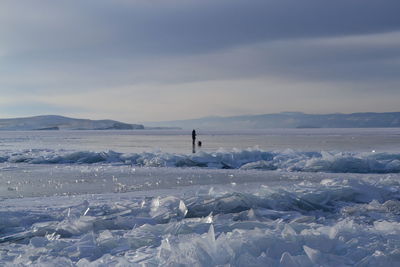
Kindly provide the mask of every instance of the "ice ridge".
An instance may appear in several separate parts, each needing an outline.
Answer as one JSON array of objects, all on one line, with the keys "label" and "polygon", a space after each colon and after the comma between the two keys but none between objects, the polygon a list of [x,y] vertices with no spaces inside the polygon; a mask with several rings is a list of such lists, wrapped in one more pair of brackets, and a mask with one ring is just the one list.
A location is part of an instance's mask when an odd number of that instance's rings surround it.
[{"label": "ice ridge", "polygon": [[357,173],[400,173],[400,153],[381,153],[333,152],[321,151],[307,152],[290,150],[280,151],[264,151],[257,149],[236,150],[228,151],[220,150],[213,152],[199,152],[195,154],[183,154],[156,152],[130,153],[120,153],[113,151],[92,152],[92,151],[37,150],[27,150],[16,152],[4,152],[0,154],[0,162],[7,163],[50,164],[125,164],[134,166],[153,167],[203,167],[217,169],[240,169],[247,170],[251,169],[264,170],[279,170],[305,172]]}]

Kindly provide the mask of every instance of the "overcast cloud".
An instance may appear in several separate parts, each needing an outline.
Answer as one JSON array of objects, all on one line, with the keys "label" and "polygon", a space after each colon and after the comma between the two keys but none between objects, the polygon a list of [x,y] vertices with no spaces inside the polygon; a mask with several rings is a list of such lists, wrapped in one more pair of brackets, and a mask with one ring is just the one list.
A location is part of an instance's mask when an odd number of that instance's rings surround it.
[{"label": "overcast cloud", "polygon": [[173,120],[215,115],[259,114],[292,110],[315,113],[377,111],[399,111],[400,89],[400,2],[396,0],[304,0],[300,1],[286,0],[88,0],[58,0],[21,1],[3,0],[0,5],[0,117],[7,117],[52,114],[94,118],[111,118],[131,122],[151,120]]}]

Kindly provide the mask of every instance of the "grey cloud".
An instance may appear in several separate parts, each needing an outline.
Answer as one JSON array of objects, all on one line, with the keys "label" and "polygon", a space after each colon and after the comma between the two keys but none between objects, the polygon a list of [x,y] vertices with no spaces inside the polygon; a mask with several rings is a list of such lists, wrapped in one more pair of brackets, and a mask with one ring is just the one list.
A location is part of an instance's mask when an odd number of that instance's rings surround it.
[{"label": "grey cloud", "polygon": [[[44,57],[51,55],[57,59],[69,56],[78,60],[94,57],[139,56],[146,54],[169,54],[202,53],[241,45],[269,40],[339,35],[361,34],[396,30],[400,29],[400,17],[398,13],[400,2],[396,0],[379,1],[375,0],[352,1],[346,0],[325,1],[317,0],[294,1],[288,0],[224,0],[182,1],[117,1],[94,0],[90,1],[6,1],[3,6],[8,7],[10,14],[2,21],[5,26],[1,27],[1,32],[9,46],[20,47]],[[60,53],[65,49],[70,49],[64,54]]]},{"label": "grey cloud", "polygon": [[276,77],[293,80],[379,84],[382,90],[397,90],[396,83],[399,83],[400,71],[399,65],[400,59],[400,32],[368,35],[337,38],[299,39],[295,42],[289,40],[259,43],[211,53],[180,56],[159,56],[133,60],[128,57],[124,59],[117,59],[73,64],[66,62],[39,64],[35,66],[35,70],[21,76],[0,75],[4,85],[8,79],[11,91],[14,82],[18,84],[18,89],[35,90],[35,88],[29,89],[31,83],[44,90],[76,90],[101,88],[144,83],[150,82],[163,84],[195,82],[213,80],[246,79],[265,77]]},{"label": "grey cloud", "polygon": [[[400,43],[398,36],[400,32],[400,2],[396,0],[337,0],[333,1],[315,0],[294,1],[290,0],[147,0],[89,0],[85,1],[67,0],[18,1],[6,0],[0,3],[0,81],[1,91],[36,92],[81,91],[143,83],[179,83],[218,80],[264,78],[271,76],[297,80],[381,84],[384,91],[396,90],[400,75],[399,71]],[[367,90],[360,86],[355,86],[356,90]],[[357,36],[367,36],[363,40]],[[387,43],[378,41],[388,39]]]}]

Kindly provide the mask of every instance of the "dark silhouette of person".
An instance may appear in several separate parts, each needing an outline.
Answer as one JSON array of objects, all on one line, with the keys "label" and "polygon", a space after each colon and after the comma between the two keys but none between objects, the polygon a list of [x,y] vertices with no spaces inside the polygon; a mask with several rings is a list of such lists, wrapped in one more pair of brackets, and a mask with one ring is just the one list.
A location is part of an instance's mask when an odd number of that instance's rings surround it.
[{"label": "dark silhouette of person", "polygon": [[196,132],[193,128],[192,135],[192,153],[196,153],[195,147],[196,133]]},{"label": "dark silhouette of person", "polygon": [[196,137],[196,132],[193,128],[192,135],[192,144],[195,145]]}]

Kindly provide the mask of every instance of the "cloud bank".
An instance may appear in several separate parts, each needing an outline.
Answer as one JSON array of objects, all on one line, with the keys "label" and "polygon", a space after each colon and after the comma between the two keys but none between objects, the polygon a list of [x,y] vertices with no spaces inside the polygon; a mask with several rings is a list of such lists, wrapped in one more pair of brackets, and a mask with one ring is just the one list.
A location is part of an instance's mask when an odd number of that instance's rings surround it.
[{"label": "cloud bank", "polygon": [[30,1],[15,1],[5,0],[0,5],[0,102],[5,104],[0,109],[0,116],[33,115],[56,112],[72,116],[121,119],[130,122],[150,120],[170,120],[212,115],[232,115],[277,112],[284,110],[311,112],[395,111],[400,94],[400,21],[398,1],[354,0],[323,1],[317,0],[294,1],[284,0],[221,0],[217,1],[171,0],[146,0]]}]

